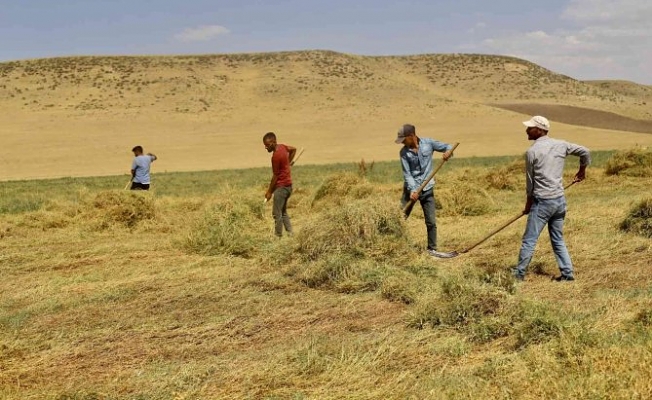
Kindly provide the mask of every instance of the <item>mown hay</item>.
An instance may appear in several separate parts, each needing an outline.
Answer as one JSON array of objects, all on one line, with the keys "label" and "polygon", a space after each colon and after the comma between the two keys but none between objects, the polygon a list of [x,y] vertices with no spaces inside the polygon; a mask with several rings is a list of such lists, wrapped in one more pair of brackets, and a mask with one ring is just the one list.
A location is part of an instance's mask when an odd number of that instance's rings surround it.
[{"label": "mown hay", "polygon": [[323,256],[333,254],[345,254],[356,257],[369,257],[375,259],[391,256],[394,252],[407,245],[406,228],[403,215],[395,202],[381,199],[377,201],[365,200],[354,201],[339,208],[327,210],[316,217],[314,221],[302,230],[297,238],[298,244],[296,251],[306,260],[316,260]]},{"label": "mown hay", "polygon": [[637,148],[628,150],[616,152],[607,162],[605,166],[605,175],[622,175],[636,177],[644,177],[652,175],[652,151],[644,148]]},{"label": "mown hay", "polygon": [[[484,343],[501,338],[509,338],[505,342],[510,349],[521,349],[530,345],[544,342],[560,337],[562,332],[568,328],[569,324],[566,317],[539,303],[524,301],[513,296],[513,289],[492,277],[488,278],[486,274],[473,271],[461,276],[452,276],[441,281],[441,291],[434,293],[426,293],[417,303],[417,307],[409,322],[409,326],[420,329],[431,327],[451,328],[465,335],[471,342]],[[489,267],[489,274],[502,273]]]},{"label": "mown hay", "polygon": [[315,206],[318,202],[320,206],[338,206],[353,199],[362,199],[370,196],[373,192],[373,186],[367,182],[364,177],[348,172],[333,175],[329,177],[319,186],[314,195],[311,205]]},{"label": "mown hay", "polygon": [[[280,262],[273,251],[266,255],[269,260],[288,266],[288,274],[309,287],[329,287],[342,292],[351,292],[372,291],[378,289],[385,279],[399,268],[418,257],[415,248],[408,242],[404,217],[396,203],[387,199],[372,201],[368,199],[355,201],[338,208],[330,208],[319,214],[297,234],[293,251]],[[398,296],[403,302],[408,301],[408,290],[398,289],[394,292],[406,292]]]},{"label": "mown hay", "polygon": [[474,341],[485,342],[508,334],[512,324],[511,311],[508,301],[507,293],[492,285],[480,284],[473,280],[454,277],[442,281],[440,294],[422,303],[420,309],[416,311],[410,322],[411,326],[422,329],[428,326],[435,327],[441,326],[453,328],[463,333],[469,334]]},{"label": "mown hay", "polygon": [[493,204],[493,200],[489,194],[481,187],[471,182],[466,182],[456,181],[447,187],[437,188],[435,192],[435,196],[440,209],[440,214],[448,216],[472,216],[483,215],[490,211]]},{"label": "mown hay", "polygon": [[619,227],[623,231],[637,234],[648,238],[652,238],[652,198],[648,198],[641,201],[630,210],[627,217],[622,221]]},{"label": "mown hay", "polygon": [[506,165],[498,167],[492,169],[485,175],[485,179],[490,189],[491,188],[501,190],[517,190],[525,186],[525,164],[523,159],[518,159]]},{"label": "mown hay", "polygon": [[101,191],[90,197],[82,200],[82,205],[79,210],[82,217],[91,221],[91,225],[98,229],[105,229],[115,226],[133,228],[141,221],[154,219],[156,215],[156,208],[154,198],[152,194],[144,192],[122,191]]},{"label": "mown hay", "polygon": [[382,281],[380,289],[382,297],[393,302],[400,302],[406,304],[410,304],[414,302],[416,298],[416,288],[419,287],[415,277],[407,272],[403,272],[398,274],[389,276]]},{"label": "mown hay", "polygon": [[206,255],[225,255],[249,258],[255,255],[265,235],[265,229],[272,226],[262,222],[263,216],[262,202],[251,199],[236,200],[226,199],[209,206],[205,212],[191,224],[190,230],[180,243],[181,248],[191,253]]}]

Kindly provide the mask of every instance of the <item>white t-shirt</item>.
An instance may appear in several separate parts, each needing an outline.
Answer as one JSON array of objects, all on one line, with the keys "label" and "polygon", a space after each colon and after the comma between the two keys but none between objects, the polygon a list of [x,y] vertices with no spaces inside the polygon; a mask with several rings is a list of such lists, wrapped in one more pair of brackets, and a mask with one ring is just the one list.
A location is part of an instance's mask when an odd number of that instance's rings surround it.
[{"label": "white t-shirt", "polygon": [[135,171],[133,182],[144,184],[150,184],[150,166],[154,159],[154,157],[149,155],[140,155],[136,157],[135,156],[132,165],[132,170],[136,170]]}]

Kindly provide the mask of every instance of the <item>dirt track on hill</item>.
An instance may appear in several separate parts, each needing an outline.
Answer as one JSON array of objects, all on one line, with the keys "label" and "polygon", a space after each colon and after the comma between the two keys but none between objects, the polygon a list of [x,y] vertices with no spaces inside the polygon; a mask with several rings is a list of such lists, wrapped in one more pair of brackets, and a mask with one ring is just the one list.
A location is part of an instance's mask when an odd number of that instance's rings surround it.
[{"label": "dirt track on hill", "polygon": [[614,113],[573,106],[529,103],[525,104],[491,104],[491,106],[530,115],[542,115],[554,122],[559,122],[572,125],[584,126],[602,129],[625,131],[641,133],[652,133],[652,120],[639,120],[626,117]]}]

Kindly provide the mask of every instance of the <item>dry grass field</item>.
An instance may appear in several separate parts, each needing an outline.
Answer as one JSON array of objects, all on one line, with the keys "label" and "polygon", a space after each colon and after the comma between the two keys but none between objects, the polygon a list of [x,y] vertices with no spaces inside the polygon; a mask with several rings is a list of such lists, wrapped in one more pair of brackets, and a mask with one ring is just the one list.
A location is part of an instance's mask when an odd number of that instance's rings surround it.
[{"label": "dry grass field", "polygon": [[[652,144],[650,87],[626,82],[583,82],[547,70],[526,61],[508,57],[481,55],[427,55],[392,57],[365,57],[322,51],[166,57],[77,57],[31,60],[0,63],[0,179],[17,179],[114,175],[128,172],[132,147],[138,143],[159,156],[156,171],[192,171],[267,166],[269,162],[260,142],[263,132],[276,131],[282,141],[307,149],[306,160],[314,164],[396,159],[398,148],[391,142],[397,127],[406,122],[414,123],[422,135],[465,144],[459,149],[459,156],[520,155],[528,146],[521,123],[527,116],[521,112],[541,114],[555,106],[552,136],[582,143],[598,151]],[[576,115],[599,111],[612,114],[590,114],[590,125]]]},{"label": "dry grass field", "polygon": [[[206,172],[156,174],[152,193],[121,191],[122,176],[0,183],[0,399],[421,399],[570,399],[644,399],[652,397],[652,199],[650,195],[652,152],[634,148],[626,153],[596,152],[586,181],[569,189],[566,240],[575,265],[577,281],[569,283],[550,282],[557,270],[545,232],[541,238],[525,283],[515,283],[507,270],[515,264],[525,220],[517,222],[467,254],[443,261],[424,256],[425,238],[423,218],[418,209],[405,221],[397,208],[402,178],[395,162],[294,167],[295,189],[289,205],[296,232],[294,238],[273,239],[270,212],[261,201],[269,175],[268,168]],[[479,239],[521,210],[524,202],[521,157],[454,158],[438,173],[438,219],[441,250],[460,250]],[[571,181],[578,160],[569,159],[565,178]]]}]

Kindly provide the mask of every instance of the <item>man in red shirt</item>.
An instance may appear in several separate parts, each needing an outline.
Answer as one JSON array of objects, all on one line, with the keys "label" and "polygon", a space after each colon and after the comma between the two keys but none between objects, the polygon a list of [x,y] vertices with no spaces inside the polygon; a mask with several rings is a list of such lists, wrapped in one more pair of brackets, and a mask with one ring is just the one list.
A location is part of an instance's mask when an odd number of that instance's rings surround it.
[{"label": "man in red shirt", "polygon": [[281,238],[284,226],[288,234],[292,236],[292,228],[287,210],[287,202],[292,192],[292,184],[290,167],[296,153],[296,148],[291,146],[277,143],[276,135],[272,132],[267,132],[263,138],[263,144],[268,152],[273,153],[271,159],[273,175],[268,189],[265,195],[265,199],[268,200],[274,195],[273,208],[273,214],[275,221],[275,235]]}]

